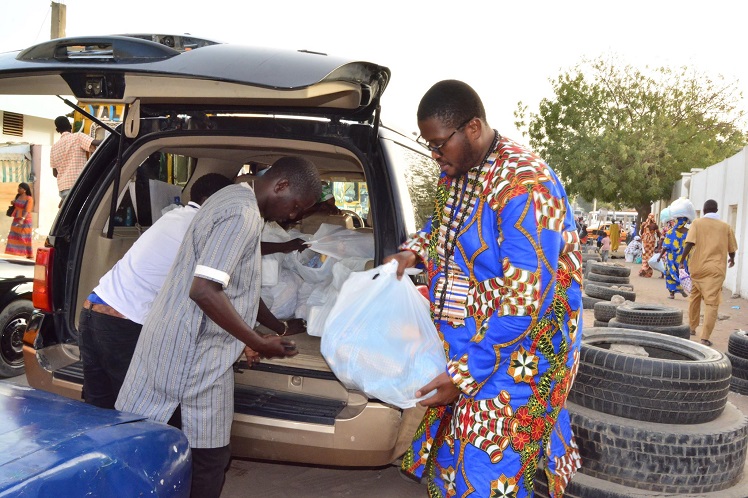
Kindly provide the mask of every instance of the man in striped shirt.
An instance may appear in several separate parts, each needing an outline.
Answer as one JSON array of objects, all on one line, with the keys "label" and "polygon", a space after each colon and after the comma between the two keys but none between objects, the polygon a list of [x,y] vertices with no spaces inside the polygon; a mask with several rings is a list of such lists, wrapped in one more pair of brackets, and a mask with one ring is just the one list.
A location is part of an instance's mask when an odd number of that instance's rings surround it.
[{"label": "man in striped shirt", "polygon": [[156,298],[144,324],[134,356],[115,406],[120,410],[137,413],[165,423],[176,413],[181,414],[181,426],[192,447],[193,470],[192,497],[219,497],[224,479],[224,471],[230,459],[229,441],[233,412],[234,380],[232,366],[246,345],[264,357],[283,357],[296,355],[295,344],[282,336],[262,336],[249,327],[256,322],[260,296],[260,237],[264,221],[283,221],[296,219],[321,196],[321,182],[314,164],[300,157],[285,157],[278,160],[266,174],[253,180],[253,184],[244,183],[226,187],[208,199],[196,215],[188,230],[162,290]]},{"label": "man in striped shirt", "polygon": [[60,206],[69,193],[71,188],[77,179],[86,163],[89,154],[100,144],[101,140],[95,140],[91,137],[82,133],[72,133],[72,127],[67,117],[59,115],[55,120],[56,131],[61,134],[60,138],[52,147],[50,153],[50,163],[57,180],[60,197]]}]

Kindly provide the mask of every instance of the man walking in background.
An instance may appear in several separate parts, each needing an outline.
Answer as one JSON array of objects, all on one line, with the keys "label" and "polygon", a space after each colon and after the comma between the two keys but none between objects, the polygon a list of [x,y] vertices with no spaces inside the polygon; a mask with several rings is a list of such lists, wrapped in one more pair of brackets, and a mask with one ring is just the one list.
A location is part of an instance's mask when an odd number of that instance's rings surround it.
[{"label": "man walking in background", "polygon": [[733,229],[726,223],[720,220],[717,214],[719,204],[711,199],[705,202],[703,208],[704,217],[692,221],[685,242],[685,247],[680,264],[681,269],[687,263],[692,282],[689,307],[689,320],[691,335],[695,335],[700,319],[701,299],[705,303],[704,323],[701,335],[701,343],[711,346],[710,336],[714,328],[718,314],[718,308],[721,301],[721,293],[726,274],[726,267],[734,267],[734,257],[737,250],[737,243]]},{"label": "man walking in background", "polygon": [[50,163],[57,181],[60,195],[60,207],[86,163],[88,155],[102,142],[91,137],[82,133],[72,133],[72,127],[69,120],[66,116],[58,116],[55,120],[56,131],[61,134],[60,138],[52,147],[50,153]]}]

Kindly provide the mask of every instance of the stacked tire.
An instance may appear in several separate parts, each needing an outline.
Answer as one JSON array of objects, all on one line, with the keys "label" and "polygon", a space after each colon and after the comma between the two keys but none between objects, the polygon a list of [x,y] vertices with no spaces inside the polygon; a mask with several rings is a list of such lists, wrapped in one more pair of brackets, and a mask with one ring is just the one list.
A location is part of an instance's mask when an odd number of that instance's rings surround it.
[{"label": "stacked tire", "polygon": [[616,316],[616,309],[627,302],[620,296],[614,296],[610,301],[599,301],[594,304],[594,327],[607,327],[610,320],[614,319]]},{"label": "stacked tire", "polygon": [[727,354],[732,366],[732,376],[730,386],[731,390],[740,394],[748,395],[748,334],[744,330],[739,330],[732,333],[728,341],[728,350]]},{"label": "stacked tire", "polygon": [[[689,340],[646,331],[608,327],[586,329],[582,342],[578,372],[567,402],[574,434],[581,454],[582,468],[568,486],[565,496],[578,498],[639,497],[659,495],[690,497],[695,496],[723,497],[744,496],[741,480],[748,449],[748,419],[726,399],[730,384],[730,363],[723,353]],[[535,496],[550,497],[543,472],[537,472]]]},{"label": "stacked tire", "polygon": [[615,295],[620,295],[626,300],[634,302],[637,296],[633,291],[633,287],[629,282],[630,269],[622,264],[614,263],[606,263],[590,261],[584,284],[585,297],[583,295],[583,305],[585,309],[593,309],[596,302],[609,301]]},{"label": "stacked tire", "polygon": [[601,262],[600,254],[596,253],[593,247],[588,245],[584,245],[582,249],[582,267],[584,276],[586,277],[588,273],[588,269],[590,262]]},{"label": "stacked tire", "polygon": [[677,308],[651,304],[627,303],[615,309],[615,317],[609,320],[607,326],[612,327],[647,331],[660,333],[685,339],[690,339],[690,328],[688,324],[683,324],[683,311]]}]

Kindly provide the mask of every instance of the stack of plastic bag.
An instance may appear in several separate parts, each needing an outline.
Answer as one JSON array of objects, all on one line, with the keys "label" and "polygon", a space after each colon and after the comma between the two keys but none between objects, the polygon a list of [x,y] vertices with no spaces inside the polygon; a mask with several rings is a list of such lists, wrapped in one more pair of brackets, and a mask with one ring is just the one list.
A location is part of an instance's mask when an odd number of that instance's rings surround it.
[{"label": "stack of plastic bag", "polygon": [[[297,306],[298,296],[297,290],[303,281],[298,275],[286,268],[281,267],[287,255],[282,253],[276,253],[263,256],[261,260],[262,264],[261,270],[262,276],[261,296],[266,305],[275,316],[280,319],[294,318],[294,313]],[[291,233],[287,232],[275,222],[269,222],[264,226],[262,234],[262,242],[286,242],[294,238],[309,238],[299,232]]]},{"label": "stack of plastic bag", "polygon": [[691,201],[688,198],[682,197],[672,203],[668,208],[671,219],[676,219],[682,217],[686,217],[689,221],[693,221],[696,217],[695,207]]},{"label": "stack of plastic bag", "polygon": [[396,279],[397,262],[393,262],[368,271],[351,273],[340,290],[340,294],[325,323],[321,344],[321,352],[332,370],[341,382],[349,388],[358,389],[370,396],[402,408],[413,407],[418,400],[414,393],[446,370],[446,361],[442,343],[431,320],[428,301],[421,295],[409,278]]},{"label": "stack of plastic bag", "polygon": [[373,233],[365,233],[347,229],[343,229],[321,236],[318,230],[308,243],[311,250],[340,260],[353,257],[373,259],[374,255],[374,244]]}]

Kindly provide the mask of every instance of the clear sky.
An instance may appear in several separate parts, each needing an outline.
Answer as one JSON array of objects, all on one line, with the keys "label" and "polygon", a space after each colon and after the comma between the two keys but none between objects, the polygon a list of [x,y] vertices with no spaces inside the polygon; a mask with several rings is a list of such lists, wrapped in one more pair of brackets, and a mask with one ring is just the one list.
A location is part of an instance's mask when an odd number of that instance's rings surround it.
[{"label": "clear sky", "polygon": [[[535,110],[541,98],[551,96],[550,79],[585,58],[614,53],[631,65],[687,65],[714,76],[721,74],[740,83],[741,90],[748,98],[748,65],[745,61],[747,4],[742,0],[712,0],[708,2],[661,0],[560,0],[516,0],[512,2],[497,0],[411,0],[367,2],[354,0],[202,0],[128,0],[124,2],[81,0],[67,0],[67,36],[132,32],[185,33],[232,43],[313,50],[370,61],[390,67],[393,77],[383,99],[383,121],[407,131],[417,130],[415,114],[420,97],[434,82],[452,77],[470,83],[483,98],[490,124],[506,135],[525,142],[514,126],[513,112],[520,100]],[[0,52],[19,49],[50,39],[50,0],[0,0]]]}]

